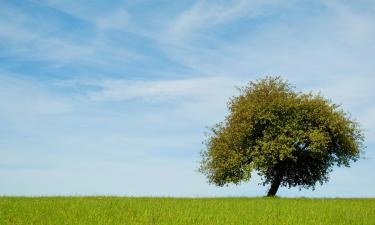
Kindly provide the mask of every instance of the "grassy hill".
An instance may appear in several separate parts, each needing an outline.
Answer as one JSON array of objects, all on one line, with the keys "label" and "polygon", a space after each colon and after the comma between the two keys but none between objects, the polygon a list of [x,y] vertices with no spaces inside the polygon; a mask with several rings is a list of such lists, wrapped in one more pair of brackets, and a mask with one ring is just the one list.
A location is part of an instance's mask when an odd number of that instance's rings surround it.
[{"label": "grassy hill", "polygon": [[160,224],[193,225],[228,225],[233,224],[240,225],[266,225],[270,224],[281,225],[286,224],[305,225],[362,224],[375,224],[375,199],[319,199],[297,198],[161,198],[105,197],[0,197],[0,225],[33,225],[84,224],[91,225],[95,224],[106,225]]}]

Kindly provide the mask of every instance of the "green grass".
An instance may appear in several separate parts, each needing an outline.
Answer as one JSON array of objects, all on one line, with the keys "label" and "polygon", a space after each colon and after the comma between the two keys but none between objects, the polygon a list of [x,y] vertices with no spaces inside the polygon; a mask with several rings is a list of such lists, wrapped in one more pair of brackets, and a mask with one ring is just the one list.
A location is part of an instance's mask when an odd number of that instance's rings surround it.
[{"label": "green grass", "polygon": [[0,225],[47,225],[70,224],[105,225],[160,224],[191,225],[202,224],[206,225],[233,224],[252,225],[250,224],[263,225],[271,224],[280,225],[287,224],[300,225],[309,224],[313,225],[354,224],[375,224],[375,199],[326,199],[286,198],[142,198],[120,197],[0,197]]}]

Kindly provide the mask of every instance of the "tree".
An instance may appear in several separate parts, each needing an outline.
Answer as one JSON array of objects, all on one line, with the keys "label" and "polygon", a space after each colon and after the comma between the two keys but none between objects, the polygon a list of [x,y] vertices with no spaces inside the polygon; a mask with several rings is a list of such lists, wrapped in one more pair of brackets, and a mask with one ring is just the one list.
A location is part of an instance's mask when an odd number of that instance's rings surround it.
[{"label": "tree", "polygon": [[357,161],[362,153],[364,136],[359,124],[355,121],[337,105],[326,99],[320,94],[296,92],[289,83],[280,77],[267,77],[251,82],[243,88],[239,88],[241,94],[236,97],[232,97],[228,103],[229,112],[224,121],[212,127],[205,142],[206,148],[201,152],[202,158],[199,171],[206,175],[210,183],[222,186],[232,183],[237,184],[250,179],[253,170],[262,177],[263,185],[271,184],[267,196],[275,196],[279,186],[293,187],[314,188],[317,182],[321,184],[328,181],[329,173],[335,165],[349,167],[350,161]]}]

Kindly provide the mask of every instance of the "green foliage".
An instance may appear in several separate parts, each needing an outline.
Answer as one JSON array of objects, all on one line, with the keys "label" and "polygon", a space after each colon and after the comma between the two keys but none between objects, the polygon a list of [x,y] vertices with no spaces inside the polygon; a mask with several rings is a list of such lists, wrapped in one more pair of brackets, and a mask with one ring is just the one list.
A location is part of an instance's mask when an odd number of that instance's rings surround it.
[{"label": "green foliage", "polygon": [[363,134],[358,123],[351,119],[349,115],[341,109],[339,105],[334,104],[319,94],[295,92],[291,85],[280,77],[266,77],[266,78],[251,82],[245,87],[239,89],[241,93],[238,97],[232,97],[228,103],[229,113],[224,122],[215,125],[208,136],[206,142],[206,149],[202,151],[202,159],[200,167],[200,171],[205,174],[210,182],[220,186],[230,183],[236,184],[250,179],[252,171],[256,171],[263,179],[263,184],[273,183],[278,179],[280,185],[289,187],[298,186],[306,188],[313,188],[317,182],[322,183],[328,181],[328,175],[334,165],[341,166],[349,166],[350,162],[358,159],[363,148]]},{"label": "green foliage", "polygon": [[323,224],[327,225],[374,224],[375,218],[375,199],[297,199],[269,198],[147,198],[101,197],[58,197],[26,198],[0,197],[0,224],[8,225],[59,225],[68,224],[91,225],[95,224],[106,225],[207,225],[237,225],[241,224],[250,225],[314,225]]}]

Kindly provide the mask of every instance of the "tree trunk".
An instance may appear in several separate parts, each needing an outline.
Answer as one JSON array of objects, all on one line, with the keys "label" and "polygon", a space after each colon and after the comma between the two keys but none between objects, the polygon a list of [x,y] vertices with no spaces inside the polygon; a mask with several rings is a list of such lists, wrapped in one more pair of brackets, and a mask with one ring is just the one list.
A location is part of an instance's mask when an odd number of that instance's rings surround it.
[{"label": "tree trunk", "polygon": [[271,186],[267,194],[267,197],[271,197],[276,195],[277,192],[282,180],[282,176],[276,176],[273,181],[272,180]]}]

